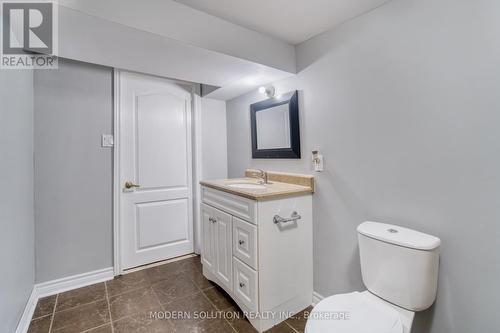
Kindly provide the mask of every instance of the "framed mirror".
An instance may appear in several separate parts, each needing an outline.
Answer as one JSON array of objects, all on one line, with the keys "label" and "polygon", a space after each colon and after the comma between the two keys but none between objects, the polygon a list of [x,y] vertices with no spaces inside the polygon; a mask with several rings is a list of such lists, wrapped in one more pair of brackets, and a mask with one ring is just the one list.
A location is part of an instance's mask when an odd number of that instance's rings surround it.
[{"label": "framed mirror", "polygon": [[301,158],[300,147],[299,116],[298,95],[298,91],[288,93],[256,103],[250,105],[251,117],[252,157],[257,158],[297,158]]}]

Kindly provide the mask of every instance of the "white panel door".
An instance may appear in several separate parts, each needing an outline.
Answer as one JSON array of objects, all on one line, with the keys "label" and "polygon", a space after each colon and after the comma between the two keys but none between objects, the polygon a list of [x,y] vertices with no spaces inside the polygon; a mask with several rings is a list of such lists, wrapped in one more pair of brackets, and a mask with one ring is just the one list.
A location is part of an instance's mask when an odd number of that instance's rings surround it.
[{"label": "white panel door", "polygon": [[120,232],[121,268],[126,269],[194,252],[193,246],[191,125],[191,97],[190,88],[167,80],[122,71],[118,75],[118,92],[120,164],[120,180],[123,191],[120,196]]}]

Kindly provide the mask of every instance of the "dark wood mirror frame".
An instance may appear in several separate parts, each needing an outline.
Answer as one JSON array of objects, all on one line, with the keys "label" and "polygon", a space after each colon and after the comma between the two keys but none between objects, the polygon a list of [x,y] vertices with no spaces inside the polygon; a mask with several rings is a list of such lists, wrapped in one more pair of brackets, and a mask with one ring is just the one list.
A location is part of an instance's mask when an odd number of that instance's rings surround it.
[{"label": "dark wood mirror frame", "polygon": [[[281,158],[288,159],[301,159],[300,140],[299,117],[298,91],[294,91],[277,97],[270,98],[260,102],[255,103],[250,105],[251,119],[252,158],[256,158],[277,159]],[[262,149],[257,149],[257,137],[256,114],[257,112],[261,111],[284,104],[289,104],[290,134],[290,138],[291,148]]]}]

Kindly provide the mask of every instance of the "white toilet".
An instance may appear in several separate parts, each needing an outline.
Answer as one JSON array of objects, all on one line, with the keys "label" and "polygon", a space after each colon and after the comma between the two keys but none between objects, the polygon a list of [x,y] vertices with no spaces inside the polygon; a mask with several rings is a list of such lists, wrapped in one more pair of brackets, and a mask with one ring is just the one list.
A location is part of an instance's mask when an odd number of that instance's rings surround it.
[{"label": "white toilet", "polygon": [[432,305],[436,297],[438,272],[440,239],[436,237],[409,229],[393,225],[374,222],[364,222],[357,227],[362,277],[368,291],[334,295],[324,299],[317,304],[311,312],[305,329],[305,333],[410,333],[415,311],[423,311]]}]

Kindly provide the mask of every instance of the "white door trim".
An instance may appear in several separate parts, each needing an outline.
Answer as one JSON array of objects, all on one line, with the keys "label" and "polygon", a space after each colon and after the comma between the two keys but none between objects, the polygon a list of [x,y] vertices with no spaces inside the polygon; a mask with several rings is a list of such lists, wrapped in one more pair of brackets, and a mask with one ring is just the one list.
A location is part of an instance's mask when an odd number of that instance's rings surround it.
[{"label": "white door trim", "polygon": [[114,68],[113,73],[113,85],[114,89],[113,94],[113,105],[114,109],[113,114],[113,128],[114,136],[113,159],[113,261],[114,275],[116,276],[122,274],[121,262],[120,243],[121,239],[120,234],[120,197],[121,193],[120,174],[119,162],[120,160],[120,125],[119,127],[120,121],[120,71]]},{"label": "white door trim", "polygon": [[[115,276],[121,275],[123,271],[121,252],[121,242],[123,238],[122,231],[120,225],[120,199],[122,192],[120,180],[120,95],[120,76],[121,72],[131,72],[114,68],[113,73],[113,83],[114,87],[113,92],[113,122],[114,136],[113,159],[113,271]],[[201,179],[202,162],[201,155],[201,98],[199,95],[199,85],[192,83],[192,106],[191,110],[192,114],[192,136],[193,172],[192,190],[193,196],[193,228],[194,248],[196,253],[199,253],[200,245],[199,245],[201,229],[200,224],[199,202],[200,194],[200,189],[199,182]],[[171,80],[173,82],[186,84],[186,82]]]},{"label": "white door trim", "polygon": [[193,155],[193,187],[194,185],[193,194],[194,212],[193,216],[194,228],[194,250],[196,254],[201,254],[201,214],[200,210],[201,204],[201,187],[199,182],[202,178],[202,127],[201,104],[201,91],[199,85],[193,90],[192,99],[192,111],[193,115],[192,120],[194,124],[192,131],[194,137],[192,141],[194,144]]}]

